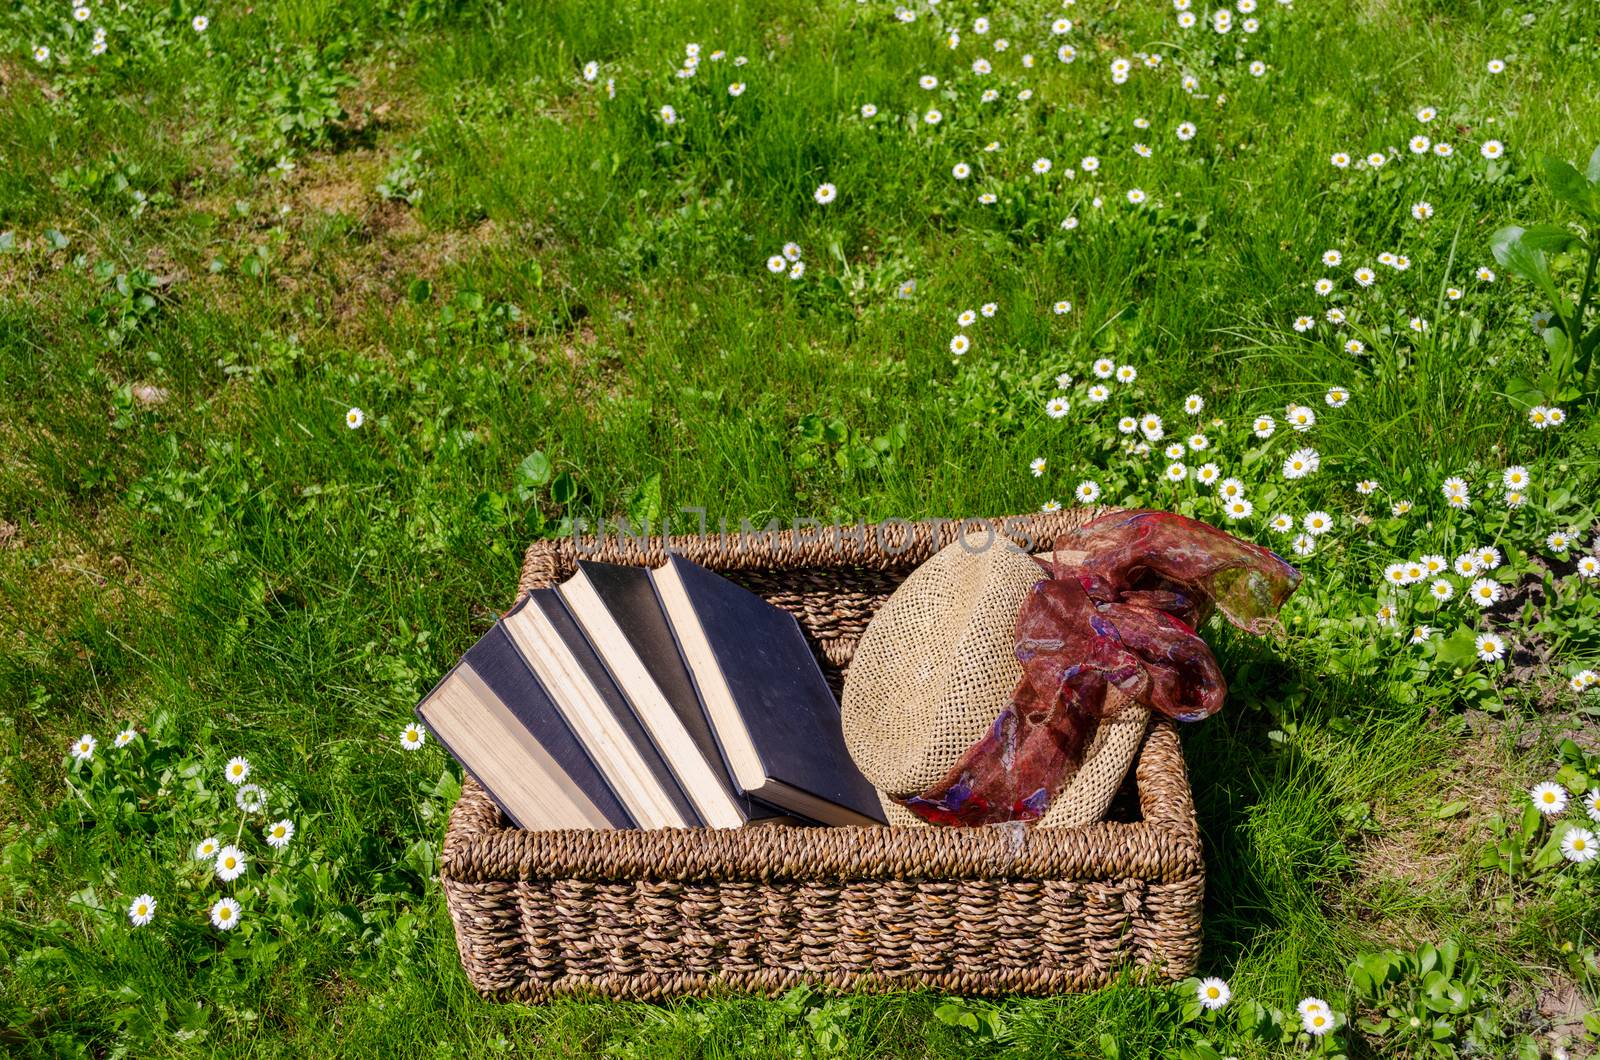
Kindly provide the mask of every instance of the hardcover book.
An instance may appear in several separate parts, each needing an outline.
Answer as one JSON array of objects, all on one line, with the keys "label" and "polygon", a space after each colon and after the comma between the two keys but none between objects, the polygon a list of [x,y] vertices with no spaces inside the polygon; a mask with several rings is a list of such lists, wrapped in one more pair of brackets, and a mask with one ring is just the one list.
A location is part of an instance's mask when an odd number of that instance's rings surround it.
[{"label": "hardcover book", "polygon": [[742,587],[677,555],[649,573],[729,770],[740,788],[763,801],[826,824],[881,824],[885,821],[876,791],[855,766],[844,743],[839,707],[794,616]]}]

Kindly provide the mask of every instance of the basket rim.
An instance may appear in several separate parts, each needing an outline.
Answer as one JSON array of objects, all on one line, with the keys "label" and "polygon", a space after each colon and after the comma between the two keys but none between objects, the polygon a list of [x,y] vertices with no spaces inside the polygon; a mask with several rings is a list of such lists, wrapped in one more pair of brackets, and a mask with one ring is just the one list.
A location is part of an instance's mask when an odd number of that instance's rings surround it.
[{"label": "basket rim", "polygon": [[1047,512],[964,518],[891,519],[875,523],[825,527],[810,519],[810,526],[745,533],[744,526],[731,531],[722,526],[717,533],[645,535],[602,534],[586,541],[579,534],[530,542],[524,554],[517,593],[518,600],[531,589],[552,586],[574,573],[581,558],[629,565],[661,565],[672,553],[717,570],[788,570],[804,568],[864,568],[886,570],[916,565],[966,533],[983,532],[1010,540],[1030,552],[1092,519],[1119,509],[1107,505]]}]

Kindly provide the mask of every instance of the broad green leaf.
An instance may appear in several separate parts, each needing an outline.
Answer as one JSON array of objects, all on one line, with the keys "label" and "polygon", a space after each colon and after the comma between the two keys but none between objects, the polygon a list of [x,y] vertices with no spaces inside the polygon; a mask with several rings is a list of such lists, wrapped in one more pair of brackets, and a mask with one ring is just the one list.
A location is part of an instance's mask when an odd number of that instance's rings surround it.
[{"label": "broad green leaf", "polygon": [[1471,629],[1463,626],[1458,628],[1454,633],[1438,642],[1437,656],[1440,661],[1449,664],[1460,664],[1475,657],[1476,651],[1474,634]]},{"label": "broad green leaf", "polygon": [[1594,214],[1594,204],[1589,185],[1582,174],[1570,163],[1562,159],[1546,156],[1541,160],[1545,179],[1553,195],[1587,219]]},{"label": "broad green leaf", "polygon": [[519,486],[534,487],[541,487],[550,481],[552,470],[550,461],[542,451],[535,450],[523,459],[517,468],[516,479]]},{"label": "broad green leaf", "polygon": [[1549,272],[1548,262],[1544,253],[1523,243],[1522,238],[1525,230],[1520,226],[1508,226],[1497,230],[1491,238],[1491,250],[1497,262],[1515,274],[1534,283],[1553,306],[1562,301]]},{"label": "broad green leaf", "polygon": [[1600,145],[1597,145],[1589,159],[1585,175],[1589,184],[1600,189]]},{"label": "broad green leaf", "polygon": [[551,498],[556,504],[564,506],[569,504],[577,498],[578,489],[576,481],[570,472],[563,471],[555,477],[551,484]]},{"label": "broad green leaf", "polygon": [[1563,252],[1573,245],[1581,242],[1578,237],[1565,227],[1553,224],[1541,224],[1528,227],[1523,230],[1520,240],[1523,245],[1535,250],[1551,254]]}]

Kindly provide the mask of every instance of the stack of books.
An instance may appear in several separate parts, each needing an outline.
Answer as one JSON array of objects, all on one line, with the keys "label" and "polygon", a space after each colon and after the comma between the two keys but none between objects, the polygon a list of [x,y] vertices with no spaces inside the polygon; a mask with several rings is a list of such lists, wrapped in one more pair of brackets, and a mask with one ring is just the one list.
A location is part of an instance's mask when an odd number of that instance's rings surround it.
[{"label": "stack of books", "polygon": [[793,616],[734,583],[675,555],[655,569],[581,561],[577,573],[557,587],[532,591],[473,646],[417,708],[417,715],[518,826],[530,829],[708,827],[728,828],[761,823],[878,824],[884,819],[876,793],[852,762],[844,744],[838,704]]}]

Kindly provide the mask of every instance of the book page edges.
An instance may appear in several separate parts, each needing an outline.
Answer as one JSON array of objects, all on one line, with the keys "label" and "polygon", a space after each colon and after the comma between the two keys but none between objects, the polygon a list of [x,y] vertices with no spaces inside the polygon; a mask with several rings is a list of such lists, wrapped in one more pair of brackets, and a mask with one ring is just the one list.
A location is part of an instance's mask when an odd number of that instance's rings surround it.
[{"label": "book page edges", "polygon": [[418,707],[418,713],[444,744],[457,754],[469,757],[474,764],[469,769],[519,827],[538,829],[606,829],[612,824],[471,667],[462,664]]}]

